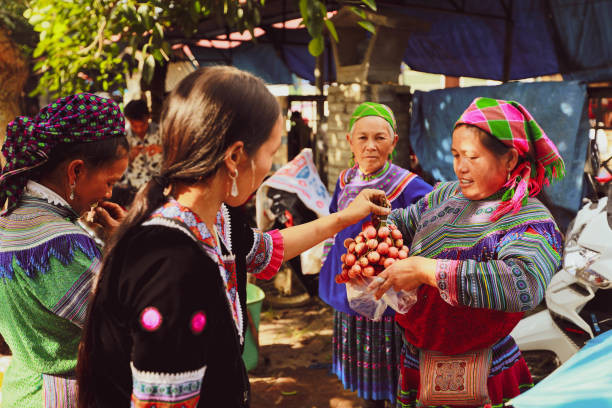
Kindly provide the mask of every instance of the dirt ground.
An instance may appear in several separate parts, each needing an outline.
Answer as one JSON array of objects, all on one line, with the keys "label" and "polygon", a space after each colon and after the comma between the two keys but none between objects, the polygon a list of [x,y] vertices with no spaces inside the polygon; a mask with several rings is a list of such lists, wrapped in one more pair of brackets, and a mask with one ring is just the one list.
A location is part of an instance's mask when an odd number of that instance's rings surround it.
[{"label": "dirt ground", "polygon": [[258,366],[249,373],[252,389],[252,408],[284,407],[291,408],[355,408],[362,407],[363,401],[357,397],[357,393],[346,391],[336,376],[330,373],[333,314],[332,309],[317,299],[302,307],[289,309],[274,309],[265,305],[262,311],[259,332],[260,345]]}]

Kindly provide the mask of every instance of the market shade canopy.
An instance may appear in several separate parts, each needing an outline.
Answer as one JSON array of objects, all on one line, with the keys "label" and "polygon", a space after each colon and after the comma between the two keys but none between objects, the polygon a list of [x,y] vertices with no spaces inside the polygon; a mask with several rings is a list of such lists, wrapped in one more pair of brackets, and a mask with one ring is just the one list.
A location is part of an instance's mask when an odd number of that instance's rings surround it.
[{"label": "market shade canopy", "polygon": [[[612,79],[612,28],[612,1],[561,0],[377,0],[378,11],[389,13],[400,13],[414,18],[430,26],[428,31],[415,31],[409,38],[404,60],[413,70],[456,76],[463,76],[502,80],[512,80],[561,73],[567,78],[595,81]],[[314,58],[308,54],[307,45],[309,37],[305,29],[291,31],[290,35],[276,35],[258,39],[258,46],[270,42],[278,58],[287,66],[288,70],[312,81],[314,77]],[[263,10],[261,27],[269,32],[272,24],[299,17],[296,0],[268,0]],[[219,27],[212,19],[202,23],[197,38],[212,38],[226,32],[225,27]],[[337,10],[341,3],[335,1],[327,1],[327,10]],[[327,80],[334,81],[333,68]]]}]

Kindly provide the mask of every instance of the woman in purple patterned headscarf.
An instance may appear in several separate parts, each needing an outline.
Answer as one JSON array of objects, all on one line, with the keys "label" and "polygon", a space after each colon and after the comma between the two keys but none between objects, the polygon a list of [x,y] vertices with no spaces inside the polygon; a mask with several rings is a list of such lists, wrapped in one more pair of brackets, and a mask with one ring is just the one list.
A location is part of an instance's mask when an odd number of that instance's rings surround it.
[{"label": "woman in purple patterned headscarf", "polygon": [[77,94],[60,99],[43,108],[35,118],[18,117],[7,126],[7,138],[1,150],[7,161],[0,176],[0,206],[7,206],[0,215],[0,332],[14,354],[2,385],[2,403],[8,407],[76,407],[74,370],[76,366],[77,351],[94,275],[100,260],[100,250],[92,237],[77,223],[77,219],[97,204],[94,219],[108,231],[117,226],[122,210],[117,206],[104,200],[110,198],[113,184],[120,179],[127,166],[129,146],[125,137],[124,120],[120,109],[113,101],[90,94]]}]

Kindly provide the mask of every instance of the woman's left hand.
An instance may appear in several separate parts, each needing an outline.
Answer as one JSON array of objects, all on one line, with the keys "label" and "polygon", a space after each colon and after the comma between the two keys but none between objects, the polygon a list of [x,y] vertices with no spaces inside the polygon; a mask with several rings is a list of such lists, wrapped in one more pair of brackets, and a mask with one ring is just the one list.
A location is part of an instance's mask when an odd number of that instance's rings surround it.
[{"label": "woman's left hand", "polygon": [[422,284],[427,284],[431,286],[437,286],[435,273],[436,267],[436,260],[418,256],[413,256],[395,262],[379,274],[368,288],[373,291],[376,290],[375,297],[379,300],[387,290],[392,287],[396,291],[404,290],[408,291],[416,288]]},{"label": "woman's left hand", "polygon": [[383,207],[375,204],[382,201],[386,196],[383,191],[374,189],[363,189],[357,196],[345,209],[339,212],[340,213],[348,226],[356,223],[372,213],[378,215],[385,216],[390,214],[390,208]]}]

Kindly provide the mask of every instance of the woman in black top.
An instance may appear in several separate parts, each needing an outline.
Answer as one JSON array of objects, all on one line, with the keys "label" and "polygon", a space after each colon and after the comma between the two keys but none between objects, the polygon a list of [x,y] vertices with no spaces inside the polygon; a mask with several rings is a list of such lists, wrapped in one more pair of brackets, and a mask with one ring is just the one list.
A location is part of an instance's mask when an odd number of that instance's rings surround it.
[{"label": "woman in black top", "polygon": [[260,278],[272,278],[282,263],[373,212],[384,215],[389,211],[372,204],[385,193],[367,189],[345,210],[309,223],[279,231],[263,232],[251,229],[232,207],[241,205],[256,190],[271,167],[272,157],[280,146],[283,121],[277,101],[258,78],[232,67],[215,67],[198,70],[186,77],[169,96],[162,115],[161,130],[164,153],[161,174],[150,181],[138,194],[127,218],[109,245],[89,310],[88,321],[79,356],[79,407],[249,407],[249,382],[241,356],[245,332],[246,272],[251,272]]}]

